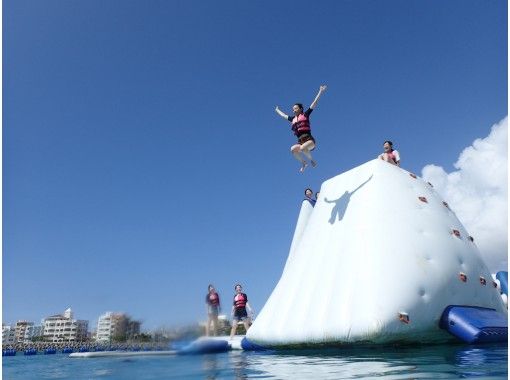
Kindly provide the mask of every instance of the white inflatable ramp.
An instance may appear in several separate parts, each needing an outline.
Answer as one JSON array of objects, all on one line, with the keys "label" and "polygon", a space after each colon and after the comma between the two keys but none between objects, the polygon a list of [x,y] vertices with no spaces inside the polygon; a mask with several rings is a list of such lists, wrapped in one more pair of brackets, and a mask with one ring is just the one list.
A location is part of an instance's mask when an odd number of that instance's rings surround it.
[{"label": "white inflatable ramp", "polygon": [[170,350],[166,351],[109,351],[87,352],[80,352],[68,354],[70,358],[87,358],[110,357],[118,357],[151,356],[163,356],[176,355],[178,351],[174,350]]},{"label": "white inflatable ramp", "polygon": [[231,350],[242,350],[241,343],[242,339],[245,338],[245,335],[237,335],[230,339],[230,336],[219,336],[215,337],[213,336],[205,337],[201,337],[196,340],[197,341],[226,341],[229,346]]},{"label": "white inflatable ramp", "polygon": [[233,350],[242,350],[241,342],[245,336],[243,334],[238,336],[234,336],[231,340],[229,336],[207,337],[201,337],[178,349],[162,351],[108,351],[86,352],[71,353],[68,357],[75,358],[88,358],[111,357],[124,357],[157,356],[185,355],[215,353],[225,352]]}]

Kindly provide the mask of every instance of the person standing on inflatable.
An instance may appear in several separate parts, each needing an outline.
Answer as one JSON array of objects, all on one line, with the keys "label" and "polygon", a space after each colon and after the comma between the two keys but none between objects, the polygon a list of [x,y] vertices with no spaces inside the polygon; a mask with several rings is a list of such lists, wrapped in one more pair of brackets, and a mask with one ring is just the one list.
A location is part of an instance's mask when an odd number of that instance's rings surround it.
[{"label": "person standing on inflatable", "polygon": [[232,315],[233,318],[230,339],[236,334],[238,322],[242,321],[247,332],[249,328],[251,320],[247,313],[247,308],[250,312],[250,315],[253,315],[253,310],[249,304],[247,295],[244,293],[242,293],[242,286],[238,283],[235,287],[235,291],[236,293],[233,300]]},{"label": "person standing on inflatable", "polygon": [[291,147],[291,151],[294,156],[302,165],[299,172],[303,173],[308,164],[305,158],[309,159],[313,168],[318,164],[313,159],[310,152],[315,149],[316,143],[311,133],[311,128],[309,118],[311,113],[315,108],[320,97],[327,87],[326,85],[321,85],[318,93],[309,108],[305,112],[302,103],[294,103],[293,110],[294,116],[288,116],[280,110],[278,106],[274,109],[278,114],[292,123],[292,130],[297,138],[298,142]]},{"label": "person standing on inflatable", "polygon": [[218,317],[220,310],[220,300],[219,295],[211,283],[208,287],[208,292],[205,299],[206,303],[206,307],[208,316],[208,319],[206,327],[206,336],[210,336],[210,326],[212,322],[213,328],[213,335],[215,336],[217,335],[218,321]]}]

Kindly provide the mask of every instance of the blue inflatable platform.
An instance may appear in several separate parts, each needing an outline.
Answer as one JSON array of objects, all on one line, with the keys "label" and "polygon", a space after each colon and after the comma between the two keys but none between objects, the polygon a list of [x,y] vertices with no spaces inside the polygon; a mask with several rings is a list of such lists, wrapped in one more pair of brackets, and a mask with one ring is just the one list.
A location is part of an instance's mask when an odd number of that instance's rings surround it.
[{"label": "blue inflatable platform", "polygon": [[497,342],[506,342],[508,338],[508,320],[506,315],[493,309],[473,306],[464,306],[450,305],[444,311],[440,320],[439,326],[463,341],[471,344]]},{"label": "blue inflatable platform", "polygon": [[231,349],[227,341],[210,339],[198,339],[194,341],[177,351],[177,354],[183,355],[190,354],[204,354],[213,353],[226,352]]},{"label": "blue inflatable platform", "polygon": [[501,290],[502,293],[508,296],[508,272],[504,271],[501,271],[496,274],[496,280],[497,278],[500,282],[500,286]]},{"label": "blue inflatable platform", "polygon": [[245,338],[243,338],[241,342],[241,348],[246,351],[265,351],[268,349],[264,347],[256,344],[252,342]]}]

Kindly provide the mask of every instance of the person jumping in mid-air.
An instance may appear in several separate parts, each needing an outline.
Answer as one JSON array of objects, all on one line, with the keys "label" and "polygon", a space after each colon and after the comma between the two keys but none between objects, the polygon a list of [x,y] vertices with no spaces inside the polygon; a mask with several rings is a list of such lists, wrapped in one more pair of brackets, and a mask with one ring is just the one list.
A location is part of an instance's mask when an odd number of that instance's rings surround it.
[{"label": "person jumping in mid-air", "polygon": [[310,152],[315,148],[316,144],[315,140],[311,134],[311,130],[309,118],[311,113],[316,106],[321,94],[326,90],[327,86],[321,85],[317,95],[312,103],[306,111],[304,111],[303,104],[299,103],[294,104],[293,109],[294,116],[288,116],[280,110],[278,106],[274,109],[278,114],[292,123],[292,129],[299,142],[291,147],[291,151],[294,156],[302,165],[300,169],[301,174],[304,171],[308,164],[305,158],[300,155],[302,154],[310,160],[312,167],[314,167],[318,164],[313,159]]}]

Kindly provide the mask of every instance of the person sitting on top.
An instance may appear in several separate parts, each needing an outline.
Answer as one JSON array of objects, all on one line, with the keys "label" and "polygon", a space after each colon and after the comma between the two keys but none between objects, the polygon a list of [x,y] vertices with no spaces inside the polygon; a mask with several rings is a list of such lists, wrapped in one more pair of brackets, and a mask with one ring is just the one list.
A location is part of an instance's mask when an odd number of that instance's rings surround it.
[{"label": "person sitting on top", "polygon": [[400,166],[400,158],[399,153],[398,151],[393,149],[393,144],[390,140],[386,140],[383,145],[384,153],[380,155],[379,156],[378,158],[394,165]]},{"label": "person sitting on top", "polygon": [[305,195],[305,200],[309,201],[312,206],[315,206],[316,200],[312,198],[313,194],[313,192],[310,188],[306,188],[304,193]]},{"label": "person sitting on top", "polygon": [[[298,140],[296,144],[291,147],[291,151],[294,156],[302,165],[300,169],[301,174],[304,171],[308,164],[305,158],[309,159],[313,168],[318,164],[314,161],[310,152],[317,146],[314,138],[311,133],[311,128],[309,118],[311,113],[315,108],[322,93],[326,90],[327,86],[321,85],[317,95],[309,108],[305,112],[302,103],[295,103],[293,107],[294,116],[289,116],[280,110],[277,105],[275,109],[278,115],[291,122],[292,126],[291,128]],[[304,158],[300,155],[302,154],[306,157]]]}]

